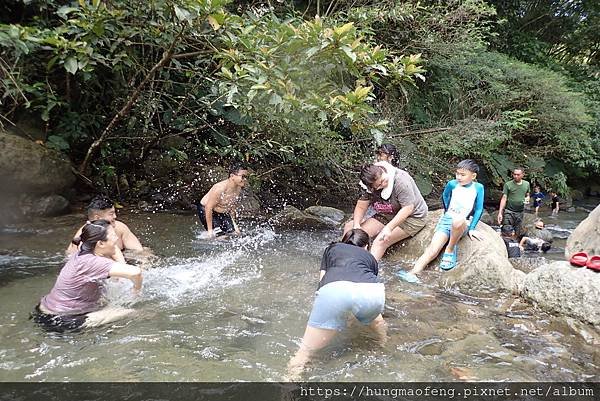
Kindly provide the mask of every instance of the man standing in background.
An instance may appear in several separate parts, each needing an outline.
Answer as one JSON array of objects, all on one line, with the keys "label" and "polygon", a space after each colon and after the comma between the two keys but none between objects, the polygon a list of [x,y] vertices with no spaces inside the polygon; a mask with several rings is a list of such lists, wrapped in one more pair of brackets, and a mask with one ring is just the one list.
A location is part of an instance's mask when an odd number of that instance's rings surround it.
[{"label": "man standing in background", "polygon": [[518,238],[522,235],[522,225],[524,209],[524,204],[529,203],[530,185],[528,181],[523,180],[524,172],[522,168],[515,168],[512,173],[513,179],[505,183],[503,187],[503,195],[500,202],[497,221],[501,226],[506,225],[512,225]]}]

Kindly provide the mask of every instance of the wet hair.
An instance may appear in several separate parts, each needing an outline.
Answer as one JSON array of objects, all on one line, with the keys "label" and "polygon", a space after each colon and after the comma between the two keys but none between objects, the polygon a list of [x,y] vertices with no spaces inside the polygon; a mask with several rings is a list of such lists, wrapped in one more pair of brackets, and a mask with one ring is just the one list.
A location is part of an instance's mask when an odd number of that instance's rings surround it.
[{"label": "wet hair", "polygon": [[359,229],[353,229],[346,232],[343,237],[341,241],[343,243],[352,245],[357,246],[363,248],[370,244],[370,238],[368,234],[362,229],[358,228]]},{"label": "wet hair", "polygon": [[512,225],[503,225],[501,228],[501,233],[504,235],[509,235],[513,233],[514,231],[514,229]]},{"label": "wet hair", "polygon": [[381,144],[377,149],[377,153],[383,153],[389,155],[391,158],[390,163],[395,166],[397,167],[398,161],[398,153],[397,149],[393,144],[385,143],[386,144]]},{"label": "wet hair", "polygon": [[379,179],[384,172],[384,170],[381,166],[377,166],[372,164],[367,164],[362,167],[360,174],[360,179],[363,184],[369,188],[372,188],[373,184]]},{"label": "wet hair", "polygon": [[543,242],[543,244],[541,246],[541,251],[545,253],[551,248],[551,244],[548,242]]},{"label": "wet hair", "polygon": [[229,169],[229,176],[237,174],[240,170],[248,170],[248,166],[245,162],[237,161],[232,163]]},{"label": "wet hair", "polygon": [[458,163],[456,167],[458,169],[463,169],[477,174],[479,171],[479,165],[473,160],[469,159],[465,159]]},{"label": "wet hair", "polygon": [[114,207],[114,203],[108,196],[100,195],[93,198],[90,202],[87,207],[87,213],[88,217],[92,217],[92,215],[99,211],[102,211]]},{"label": "wet hair", "polygon": [[81,235],[79,237],[75,237],[72,241],[73,244],[80,246],[79,255],[92,254],[98,241],[106,241],[108,237],[108,230],[110,223],[105,220],[94,220],[94,221],[86,223],[82,229]]}]

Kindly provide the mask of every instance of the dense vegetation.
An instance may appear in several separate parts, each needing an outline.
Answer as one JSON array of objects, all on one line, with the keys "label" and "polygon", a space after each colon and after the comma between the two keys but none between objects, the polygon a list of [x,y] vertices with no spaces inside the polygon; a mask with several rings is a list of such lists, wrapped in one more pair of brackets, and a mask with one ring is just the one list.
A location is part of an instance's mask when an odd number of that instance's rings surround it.
[{"label": "dense vegetation", "polygon": [[449,166],[458,159],[472,157],[485,166],[484,181],[499,185],[514,164],[524,165],[535,180],[564,192],[570,180],[600,173],[600,129],[599,23],[600,5],[594,1],[499,1],[463,0],[439,1],[347,0],[282,2],[217,0],[77,1],[9,0],[0,5],[0,52],[1,125],[16,131],[23,121],[40,120],[45,145],[64,151],[78,166],[82,177],[91,177],[96,186],[126,196],[140,195],[152,181],[159,187],[168,181],[176,194],[188,187],[201,165],[225,163],[236,158],[247,159],[257,172],[253,185],[287,186],[293,181],[309,190],[323,184],[340,189],[353,187],[355,167],[371,157],[376,143],[393,142],[401,149],[402,165],[413,172],[425,193],[437,187],[448,177]]}]

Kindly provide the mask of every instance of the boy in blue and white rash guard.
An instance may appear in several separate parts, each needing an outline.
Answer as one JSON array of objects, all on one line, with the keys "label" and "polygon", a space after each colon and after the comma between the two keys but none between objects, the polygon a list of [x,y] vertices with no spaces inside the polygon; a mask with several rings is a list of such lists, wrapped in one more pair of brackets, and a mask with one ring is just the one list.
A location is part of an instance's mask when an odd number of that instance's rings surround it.
[{"label": "boy in blue and white rash guard", "polygon": [[444,270],[450,270],[456,266],[457,260],[457,244],[461,237],[467,233],[471,239],[481,239],[476,227],[483,212],[484,196],[484,185],[474,182],[480,167],[472,160],[466,159],[457,164],[456,179],[449,181],[446,186],[443,193],[443,201],[445,212],[440,219],[436,227],[434,235],[430,244],[415,264],[410,273],[418,274],[435,258],[446,244],[440,267]]}]

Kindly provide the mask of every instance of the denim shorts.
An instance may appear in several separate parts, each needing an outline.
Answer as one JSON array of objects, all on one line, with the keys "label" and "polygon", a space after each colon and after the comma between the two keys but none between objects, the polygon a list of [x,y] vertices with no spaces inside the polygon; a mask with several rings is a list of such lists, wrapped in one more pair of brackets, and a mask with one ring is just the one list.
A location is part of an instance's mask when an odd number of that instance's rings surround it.
[{"label": "denim shorts", "polygon": [[[449,237],[450,237],[451,233],[453,220],[452,216],[447,213],[444,213],[438,222],[435,229],[435,232],[441,232],[445,234]],[[469,221],[467,219],[467,226],[463,234],[462,233],[463,236],[467,233],[469,229],[468,225]]]},{"label": "denim shorts", "polygon": [[385,301],[385,291],[383,283],[360,283],[345,281],[336,281],[326,284],[317,291],[312,311],[309,318],[308,325],[312,327],[326,329],[342,331],[346,326],[346,322],[348,313],[352,313],[355,318],[362,324],[367,325],[371,323],[377,316],[383,312]]}]

